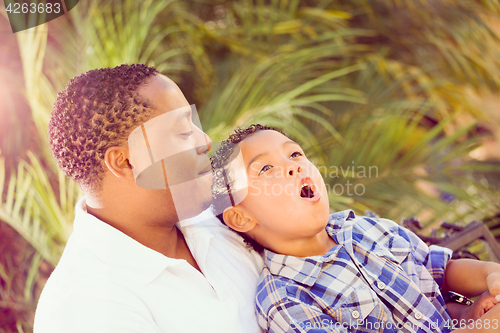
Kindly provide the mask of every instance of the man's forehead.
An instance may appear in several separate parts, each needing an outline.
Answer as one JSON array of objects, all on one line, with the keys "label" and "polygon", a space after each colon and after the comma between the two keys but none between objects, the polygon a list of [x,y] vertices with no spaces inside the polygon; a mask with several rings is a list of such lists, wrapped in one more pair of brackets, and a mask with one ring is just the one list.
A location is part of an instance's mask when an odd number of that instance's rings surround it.
[{"label": "man's forehead", "polygon": [[187,105],[167,112],[158,114],[148,120],[141,125],[149,132],[154,133],[162,130],[162,129],[175,127],[178,123],[184,119],[190,119],[193,114],[193,109],[196,114],[196,109],[194,105]]},{"label": "man's forehead", "polygon": [[172,92],[176,91],[180,91],[176,83],[167,77],[161,74],[159,74],[151,77],[147,80],[138,88],[138,92],[145,95],[150,94],[156,94],[161,92],[172,91]]},{"label": "man's forehead", "polygon": [[156,75],[139,87],[138,91],[139,95],[147,101],[153,104],[158,113],[163,113],[178,109],[189,105],[185,97],[179,87],[170,79],[162,75]]}]

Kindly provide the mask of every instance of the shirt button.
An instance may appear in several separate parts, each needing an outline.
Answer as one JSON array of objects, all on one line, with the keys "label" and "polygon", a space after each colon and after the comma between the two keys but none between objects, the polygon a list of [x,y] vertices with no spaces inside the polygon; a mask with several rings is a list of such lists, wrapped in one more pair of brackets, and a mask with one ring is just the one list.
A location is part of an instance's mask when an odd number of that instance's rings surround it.
[{"label": "shirt button", "polygon": [[382,282],[378,282],[377,285],[378,288],[382,290],[386,288],[386,284]]},{"label": "shirt button", "polygon": [[352,317],[355,319],[359,318],[360,315],[358,311],[357,312],[356,310],[352,312]]},{"label": "shirt button", "polygon": [[417,311],[415,311],[414,315],[417,320],[420,320],[423,316],[421,312]]}]

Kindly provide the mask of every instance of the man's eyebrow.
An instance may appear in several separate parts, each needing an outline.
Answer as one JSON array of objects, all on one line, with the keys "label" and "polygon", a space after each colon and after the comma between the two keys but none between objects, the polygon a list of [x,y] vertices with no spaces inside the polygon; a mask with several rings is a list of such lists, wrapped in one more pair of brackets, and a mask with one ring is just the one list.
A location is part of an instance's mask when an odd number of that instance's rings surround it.
[{"label": "man's eyebrow", "polygon": [[181,120],[182,118],[186,117],[190,117],[191,115],[191,108],[190,108],[185,111],[181,112],[176,121],[177,122]]},{"label": "man's eyebrow", "polygon": [[[253,163],[258,159],[265,155],[267,155],[271,152],[266,152],[258,154],[252,158],[248,165],[246,169],[248,170],[252,164]],[[284,146],[290,144],[298,145],[298,143],[297,143],[292,140],[289,140],[285,142],[281,145]]]}]

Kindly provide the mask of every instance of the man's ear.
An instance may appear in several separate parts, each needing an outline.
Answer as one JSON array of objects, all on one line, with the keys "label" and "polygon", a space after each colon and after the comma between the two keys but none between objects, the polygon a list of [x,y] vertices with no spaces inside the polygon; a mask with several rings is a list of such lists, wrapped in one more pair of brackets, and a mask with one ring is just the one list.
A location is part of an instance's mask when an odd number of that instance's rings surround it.
[{"label": "man's ear", "polygon": [[116,177],[134,180],[134,176],[132,171],[132,167],[129,161],[128,148],[120,146],[112,146],[107,149],[104,156],[104,160],[106,165],[110,172],[114,174]]},{"label": "man's ear", "polygon": [[239,232],[247,232],[253,229],[256,225],[256,221],[251,217],[246,215],[245,211],[238,206],[233,207],[229,207],[225,209],[223,213],[223,217],[224,221],[230,228]]}]

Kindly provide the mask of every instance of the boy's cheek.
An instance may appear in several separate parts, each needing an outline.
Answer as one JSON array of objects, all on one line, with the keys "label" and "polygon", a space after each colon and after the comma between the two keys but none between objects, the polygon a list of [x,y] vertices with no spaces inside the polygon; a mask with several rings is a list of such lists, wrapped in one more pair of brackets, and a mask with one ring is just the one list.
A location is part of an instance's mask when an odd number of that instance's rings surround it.
[{"label": "boy's cheek", "polygon": [[263,190],[262,188],[264,184],[257,180],[251,180],[249,184],[248,191],[248,196],[258,196],[262,195],[264,191]]},{"label": "boy's cheek", "polygon": [[309,164],[305,167],[304,168],[306,171],[306,173],[312,176],[317,185],[322,185],[324,184],[323,177],[319,170],[318,169],[314,164],[310,163],[307,163]]},{"label": "boy's cheek", "polygon": [[268,198],[273,197],[279,197],[284,199],[298,193],[295,184],[287,183],[272,182],[264,179],[265,180],[251,180],[249,183],[248,192],[248,196],[259,197],[258,199],[261,200],[263,196]]}]

